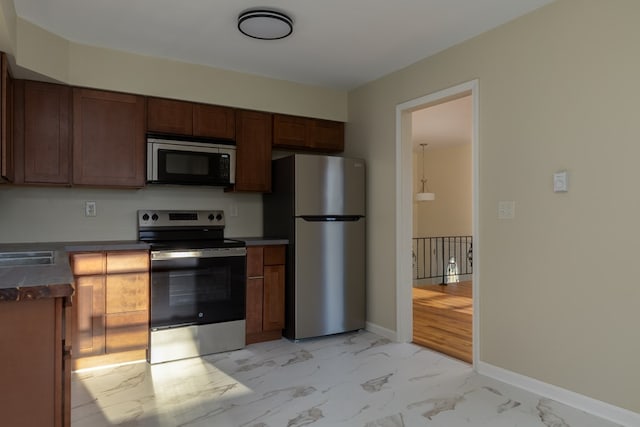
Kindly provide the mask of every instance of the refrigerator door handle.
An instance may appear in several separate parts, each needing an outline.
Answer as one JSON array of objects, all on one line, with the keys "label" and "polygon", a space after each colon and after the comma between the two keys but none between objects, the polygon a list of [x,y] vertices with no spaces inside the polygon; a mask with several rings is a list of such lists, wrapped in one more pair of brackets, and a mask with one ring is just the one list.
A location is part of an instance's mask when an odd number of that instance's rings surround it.
[{"label": "refrigerator door handle", "polygon": [[310,222],[354,222],[360,220],[364,216],[358,215],[351,215],[329,216],[316,216],[312,215],[310,216],[299,216],[304,220]]}]

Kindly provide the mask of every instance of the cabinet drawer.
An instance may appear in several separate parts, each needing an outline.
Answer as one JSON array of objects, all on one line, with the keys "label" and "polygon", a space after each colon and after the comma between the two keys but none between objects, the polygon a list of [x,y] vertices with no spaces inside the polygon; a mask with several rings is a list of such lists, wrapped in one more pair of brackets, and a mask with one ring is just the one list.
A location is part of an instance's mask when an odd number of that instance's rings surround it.
[{"label": "cabinet drawer", "polygon": [[281,245],[276,246],[264,246],[264,265],[285,265],[285,246]]},{"label": "cabinet drawer", "polygon": [[129,312],[141,310],[147,310],[149,306],[149,278],[148,273],[132,273],[128,274],[111,274],[106,277],[106,314]]},{"label": "cabinet drawer", "polygon": [[91,253],[73,253],[70,258],[72,271],[75,276],[102,274],[105,272],[105,258],[103,253],[97,252]]},{"label": "cabinet drawer", "polygon": [[125,251],[121,252],[111,252],[107,253],[107,264],[106,269],[108,274],[117,273],[124,273],[145,272],[149,272],[149,254],[145,251]]},{"label": "cabinet drawer", "polygon": [[139,311],[137,312],[114,314],[108,314],[106,317],[106,349],[107,353],[111,353],[148,347],[149,319],[147,311]]},{"label": "cabinet drawer", "polygon": [[247,278],[263,277],[263,247],[247,247]]}]

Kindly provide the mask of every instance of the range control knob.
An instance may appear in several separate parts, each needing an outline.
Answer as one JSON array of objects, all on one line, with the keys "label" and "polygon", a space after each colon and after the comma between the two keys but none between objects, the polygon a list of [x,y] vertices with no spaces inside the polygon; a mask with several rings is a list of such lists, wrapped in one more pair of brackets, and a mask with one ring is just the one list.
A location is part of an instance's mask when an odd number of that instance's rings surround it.
[{"label": "range control knob", "polygon": [[149,216],[146,212],[142,217],[143,221],[147,221],[149,220]]},{"label": "range control knob", "polygon": [[209,214],[208,217],[209,220],[212,221],[214,220],[215,216],[213,214]]},{"label": "range control knob", "polygon": [[153,221],[157,221],[159,217],[158,216],[158,215],[154,213],[151,218],[152,218]]},{"label": "range control knob", "polygon": [[216,216],[216,219],[219,221],[221,221],[223,217],[222,218],[222,214],[218,213]]}]

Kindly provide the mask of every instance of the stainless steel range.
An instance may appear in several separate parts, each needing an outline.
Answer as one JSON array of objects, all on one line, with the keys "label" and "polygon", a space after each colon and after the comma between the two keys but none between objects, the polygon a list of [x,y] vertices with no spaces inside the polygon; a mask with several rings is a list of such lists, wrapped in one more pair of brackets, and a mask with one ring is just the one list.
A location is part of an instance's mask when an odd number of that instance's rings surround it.
[{"label": "stainless steel range", "polygon": [[140,210],[138,214],[138,239],[151,244],[151,301],[149,362],[153,364],[242,348],[245,344],[245,302],[246,250],[244,242],[224,238],[224,211],[194,211]]}]

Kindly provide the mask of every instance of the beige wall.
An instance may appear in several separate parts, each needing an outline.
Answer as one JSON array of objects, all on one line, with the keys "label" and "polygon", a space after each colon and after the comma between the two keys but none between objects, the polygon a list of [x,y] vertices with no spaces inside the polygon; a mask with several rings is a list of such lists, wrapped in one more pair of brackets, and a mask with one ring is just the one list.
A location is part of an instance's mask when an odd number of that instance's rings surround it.
[{"label": "beige wall", "polygon": [[[640,413],[640,370],[637,365],[640,352],[640,286],[635,282],[633,268],[638,259],[640,156],[638,108],[640,65],[638,52],[640,4],[637,0],[560,0],[535,12],[349,93],[348,152],[368,160],[369,185],[368,198],[368,321],[395,330],[395,105],[465,82],[479,79],[479,246],[473,248],[480,253],[480,359],[484,362],[620,406]],[[552,193],[552,173],[567,168],[570,176],[569,193]],[[497,220],[497,203],[501,200],[515,200],[517,216],[512,220]]]},{"label": "beige wall", "polygon": [[[260,194],[227,194],[221,188],[173,187],[158,185],[138,190],[129,190],[70,188],[45,188],[0,186],[0,243],[58,241],[137,240],[137,209],[223,209],[226,213],[226,224],[225,233],[227,237],[262,236],[262,198]],[[96,201],[97,217],[84,217],[84,201]],[[232,218],[231,213],[234,208],[239,215]]]},{"label": "beige wall", "polygon": [[[450,146],[425,150],[424,161],[428,191],[436,193],[435,201],[415,202],[414,196],[413,209],[413,237],[458,236],[472,236],[472,175],[471,144]],[[413,167],[414,177],[413,181],[414,195],[421,191],[422,167],[423,163],[422,154],[420,150],[413,153]]]},{"label": "beige wall", "polygon": [[16,40],[14,52],[11,43],[0,40],[0,46],[5,46],[14,59],[17,66],[14,72],[20,77],[34,78],[35,73],[41,74],[42,79],[52,80],[72,85],[189,100],[249,109],[300,115],[340,121],[347,121],[347,92],[301,84],[170,60],[145,56],[75,43],[57,36],[20,18],[10,19],[11,14],[8,10],[5,20],[0,12],[0,37],[10,39],[11,28],[15,27]]}]

